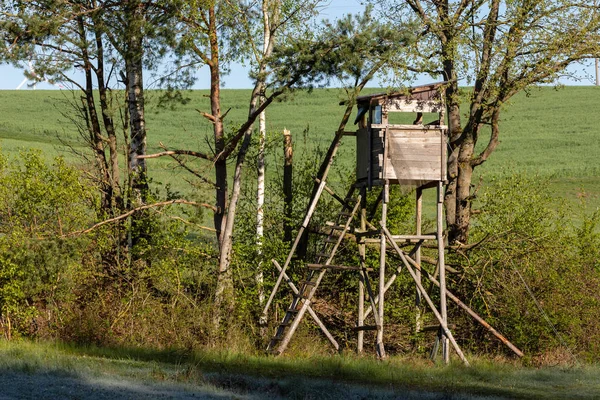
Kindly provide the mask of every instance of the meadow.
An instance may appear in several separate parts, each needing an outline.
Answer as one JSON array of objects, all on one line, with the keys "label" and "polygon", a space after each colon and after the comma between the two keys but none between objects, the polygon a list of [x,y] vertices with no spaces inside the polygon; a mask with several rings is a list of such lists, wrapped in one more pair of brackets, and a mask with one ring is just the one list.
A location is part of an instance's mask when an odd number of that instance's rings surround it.
[{"label": "meadow", "polygon": [[[178,350],[157,350],[152,348],[168,349],[174,342],[160,342],[161,334],[172,328],[166,323],[185,316],[196,322],[209,315],[191,308],[167,306],[174,314],[163,313],[156,299],[156,309],[143,309],[149,313],[132,317],[141,341],[128,341],[124,327],[105,329],[111,335],[115,332],[123,334],[123,341],[98,340],[100,346],[112,343],[133,343],[149,347],[136,349],[68,345],[52,342],[0,341],[0,385],[9,389],[12,377],[20,382],[32,379],[26,386],[40,387],[58,380],[74,390],[80,390],[82,398],[91,391],[111,397],[119,393],[140,398],[166,397],[175,390],[180,398],[187,398],[185,392],[204,392],[204,397],[277,398],[309,398],[326,391],[334,398],[396,398],[399,392],[412,398],[597,398],[599,392],[597,365],[565,365],[535,369],[522,365],[536,365],[530,357],[522,363],[505,359],[478,359],[476,353],[468,356],[475,368],[467,369],[455,363],[449,367],[437,366],[413,355],[395,356],[381,363],[369,357],[292,354],[278,359],[264,357],[255,351],[231,349],[235,341],[231,333],[230,352],[184,346],[187,333],[192,332],[194,345],[203,340],[193,326],[181,334]],[[476,185],[494,185],[499,179],[509,183],[516,172],[531,180],[546,182],[552,190],[557,207],[562,200],[574,206],[584,201],[590,211],[600,207],[600,143],[598,139],[600,87],[567,87],[559,89],[544,87],[517,96],[503,114],[500,145],[489,161],[477,170]],[[587,292],[576,285],[580,282],[590,283],[579,257],[565,267],[566,253],[551,238],[540,247],[520,247],[512,251],[531,275],[527,276],[547,310],[557,303],[556,320],[561,331],[566,333],[574,326],[582,329],[573,333],[575,343],[568,342],[584,354],[580,359],[597,361],[595,318],[597,286],[589,285]],[[0,91],[0,146],[3,153],[13,155],[22,149],[38,148],[48,160],[60,154],[73,164],[85,164],[73,151],[85,150],[74,124],[66,117],[72,110],[73,93],[64,91]],[[269,108],[267,119],[269,135],[268,179],[278,178],[282,162],[282,129],[289,129],[294,137],[296,162],[312,158],[328,146],[343,111],[339,103],[344,94],[331,88],[296,93]],[[158,108],[159,92],[148,92],[148,153],[160,151],[160,142],[171,148],[210,151],[211,125],[198,113],[209,108],[205,90],[185,93],[188,103],[166,108]],[[192,200],[211,200],[212,192],[194,190],[186,180],[190,177],[166,158],[149,160],[149,171],[156,187],[163,183]],[[224,110],[229,110],[225,124],[232,129],[247,113],[248,90],[224,90],[223,95]],[[332,179],[341,179],[354,164],[354,144],[352,138],[346,138]],[[521,316],[520,307],[525,296],[516,291],[509,299],[515,299],[517,305],[509,303],[505,328]],[[521,341],[526,343],[532,335],[526,328],[541,322],[530,316],[514,329],[526,329]],[[599,246],[582,246],[581,259],[595,269],[597,257],[586,251]],[[522,217],[513,232],[535,225],[535,221]],[[521,198],[507,203],[519,214],[518,204],[538,204]],[[88,322],[98,322],[96,309],[90,307]],[[197,268],[178,259],[173,268]],[[83,332],[79,338],[81,343],[95,343]],[[195,166],[210,174],[210,165],[199,163]],[[513,242],[500,240],[498,246],[514,246]],[[91,325],[94,336],[103,325]],[[577,223],[582,216],[574,213],[571,219]],[[198,295],[199,303],[204,306],[206,297]],[[515,220],[507,218],[505,225],[515,225]],[[80,327],[78,313],[72,326]],[[182,319],[176,330],[190,321]],[[147,338],[156,332],[155,343]],[[248,174],[252,173],[252,163],[248,161]],[[540,336],[544,326],[533,332]],[[580,343],[587,336],[592,343]],[[124,386],[129,392],[118,392]]]},{"label": "meadow", "polygon": [[[600,203],[600,165],[597,161],[600,150],[598,135],[600,123],[600,88],[591,86],[581,87],[570,86],[559,88],[548,87],[534,88],[517,96],[507,105],[502,117],[500,144],[495,152],[485,164],[476,170],[478,177],[473,181],[484,185],[491,180],[518,173],[546,180],[557,197],[575,205],[584,199],[590,209],[595,209]],[[73,123],[65,115],[72,111],[73,93],[66,91],[0,91],[0,146],[5,153],[12,153],[24,148],[38,148],[48,157],[62,155],[73,162],[81,162],[63,142],[81,150],[82,142]],[[327,148],[344,110],[339,104],[345,93],[336,89],[318,89],[311,92],[297,92],[270,107],[267,114],[269,148],[267,172],[272,177],[282,164],[282,129],[291,130],[294,140],[296,160]],[[188,104],[174,104],[159,108],[159,93],[150,91],[147,98],[148,153],[160,151],[159,142],[170,148],[210,151],[211,127],[198,111],[208,110],[207,91],[192,91],[184,93]],[[149,173],[156,183],[169,182],[184,195],[191,195],[189,185],[183,180],[187,175],[165,158],[149,160]],[[223,90],[223,110],[229,110],[225,123],[230,128],[236,127],[247,114],[248,90]],[[354,143],[352,138],[346,138],[336,163],[346,175],[354,163]],[[210,175],[210,166],[205,163],[196,167]],[[486,145],[487,138],[481,137],[479,147]],[[380,91],[372,88],[369,92]]]},{"label": "meadow", "polygon": [[597,398],[600,388],[597,366],[565,366],[542,369],[518,366],[498,360],[473,359],[473,366],[468,368],[458,364],[434,366],[427,362],[394,356],[386,361],[352,356],[283,358],[274,359],[263,356],[245,355],[222,351],[158,351],[130,348],[104,348],[47,342],[22,342],[0,342],[0,380],[6,398],[20,398],[16,383],[29,382],[28,392],[38,398],[96,398],[100,399],[123,398],[151,399],[156,398],[182,399],[195,398],[278,399],[282,398],[303,399],[321,398],[368,399],[490,399],[552,399],[556,398],[589,399]]}]

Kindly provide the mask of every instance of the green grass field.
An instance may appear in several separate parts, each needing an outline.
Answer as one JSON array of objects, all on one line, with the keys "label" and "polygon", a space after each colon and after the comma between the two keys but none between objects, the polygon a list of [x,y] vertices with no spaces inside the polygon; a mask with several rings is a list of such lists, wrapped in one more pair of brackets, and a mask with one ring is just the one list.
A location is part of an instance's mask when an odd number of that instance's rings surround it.
[{"label": "green grass field", "polygon": [[[600,87],[566,87],[557,90],[549,87],[531,89],[529,94],[521,93],[507,107],[502,117],[500,144],[487,163],[476,170],[484,184],[494,177],[500,177],[518,172],[548,180],[558,199],[564,199],[574,204],[584,195],[591,209],[600,205],[600,165],[597,161],[600,151],[599,129],[600,121]],[[60,143],[59,136],[77,146],[77,130],[62,114],[70,110],[66,101],[72,93],[55,91],[0,91],[0,145],[4,152],[11,153],[23,148],[40,148],[48,157],[61,154],[74,161],[78,159]],[[282,160],[281,131],[285,128],[290,130],[294,138],[296,157],[327,147],[344,111],[338,104],[344,93],[335,89],[319,89],[311,93],[299,92],[268,108],[267,120],[271,147],[267,166],[272,172]],[[169,147],[209,151],[211,126],[196,110],[208,110],[207,91],[193,91],[186,94],[190,101],[173,109],[157,109],[158,92],[148,92],[147,100],[148,152],[158,151],[161,142]],[[189,194],[189,187],[183,180],[185,173],[173,169],[173,164],[166,159],[149,160],[150,174],[156,182],[169,182],[184,195]],[[223,110],[231,109],[225,122],[231,128],[240,123],[247,113],[248,90],[223,90]],[[338,164],[351,168],[354,156],[353,138],[347,138],[338,159]],[[204,164],[196,167],[210,174],[210,166]],[[481,137],[480,146],[485,145],[487,138]]]},{"label": "green grass field", "polygon": [[[563,398],[591,399],[600,397],[599,369],[595,365],[534,368],[517,366],[499,361],[493,362],[474,359],[471,369],[458,364],[433,366],[428,362],[393,357],[383,362],[374,359],[354,356],[278,358],[221,352],[158,351],[137,349],[86,347],[53,343],[18,341],[0,341],[0,366],[3,394],[10,398],[12,393],[25,390],[39,398],[179,398],[331,398],[390,399],[396,398],[419,399],[540,399]],[[31,386],[18,388],[25,381],[29,384],[44,384],[44,387]]]}]

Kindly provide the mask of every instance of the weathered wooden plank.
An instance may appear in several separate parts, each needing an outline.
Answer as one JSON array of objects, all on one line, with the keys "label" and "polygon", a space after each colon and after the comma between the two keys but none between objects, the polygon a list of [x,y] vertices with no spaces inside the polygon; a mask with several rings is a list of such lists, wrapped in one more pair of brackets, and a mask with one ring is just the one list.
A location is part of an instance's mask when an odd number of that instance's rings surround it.
[{"label": "weathered wooden plank", "polygon": [[395,98],[390,98],[384,102],[383,106],[385,111],[394,112],[415,112],[438,113],[442,110],[442,105],[440,101],[428,100],[409,99]]},{"label": "weathered wooden plank", "polygon": [[388,168],[385,175],[384,179],[395,180],[437,180],[443,180],[441,174],[441,167],[436,169],[426,169],[422,168],[418,169],[400,169]]},{"label": "weathered wooden plank", "polygon": [[425,151],[421,150],[417,152],[394,152],[390,154],[390,160],[401,160],[409,162],[417,162],[421,161],[428,162],[436,162],[441,164],[442,159],[440,155],[433,151]]},{"label": "weathered wooden plank", "polygon": [[389,133],[391,138],[414,137],[436,137],[443,138],[443,131],[438,129],[432,130],[410,129],[404,129],[400,130],[390,129]]},{"label": "weathered wooden plank", "polygon": [[440,152],[441,143],[410,143],[412,144],[395,143],[393,147],[394,150],[403,151],[418,151],[422,150],[436,152]]},{"label": "weathered wooden plank", "polygon": [[387,162],[386,166],[390,164],[395,169],[401,168],[412,169],[439,169],[441,172],[441,161],[439,158],[433,161],[427,160],[406,160],[399,158],[389,158]]},{"label": "weathered wooden plank", "polygon": [[439,145],[443,142],[440,137],[415,136],[411,137],[400,137],[402,138],[392,137],[390,139],[390,146],[392,147],[396,144],[435,144]]},{"label": "weathered wooden plank", "polygon": [[382,124],[371,124],[372,129],[385,129],[386,127],[392,130],[410,129],[427,130],[427,131],[432,130],[442,130],[446,131],[448,129],[447,125],[419,125],[397,124],[390,124],[386,125]]}]

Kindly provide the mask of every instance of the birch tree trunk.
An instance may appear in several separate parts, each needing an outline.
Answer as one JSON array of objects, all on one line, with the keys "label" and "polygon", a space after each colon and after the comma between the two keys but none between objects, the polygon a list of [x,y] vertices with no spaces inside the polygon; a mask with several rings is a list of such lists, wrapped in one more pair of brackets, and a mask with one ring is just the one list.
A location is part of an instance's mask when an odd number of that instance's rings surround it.
[{"label": "birch tree trunk", "polygon": [[[258,261],[255,279],[256,279],[258,303],[262,310],[265,301],[263,269],[263,254],[264,224],[264,215],[265,185],[265,153],[266,127],[265,110],[259,114],[259,147],[257,159],[257,222],[256,235],[257,257]],[[264,326],[267,321],[267,316],[261,313],[259,321],[259,325]]]},{"label": "birch tree trunk", "polygon": [[[220,326],[223,315],[228,315],[233,309],[233,284],[230,266],[233,247],[233,231],[238,202],[241,190],[242,172],[246,156],[251,140],[253,126],[251,124],[244,134],[242,143],[239,150],[236,162],[231,195],[226,213],[227,216],[221,238],[219,266],[219,276],[218,289],[222,287],[221,293],[218,291],[215,301],[215,312],[214,325],[217,330]],[[264,92],[266,86],[267,66],[267,61],[272,52],[274,44],[270,16],[276,17],[278,13],[279,1],[264,0],[262,5],[264,26],[264,41],[263,52],[259,60],[259,69],[254,88],[251,95],[249,110],[249,119],[257,111],[260,99]]]},{"label": "birch tree trunk", "polygon": [[[260,308],[262,309],[265,301],[263,271],[263,249],[264,223],[265,178],[265,152],[266,130],[266,118],[265,111],[262,111],[259,116],[259,149],[257,159],[257,222],[256,235],[257,255],[258,261],[255,280],[256,280],[258,301]],[[265,61],[271,54],[274,43],[272,40],[271,29],[270,12],[269,7],[279,7],[279,1],[263,0],[262,6],[263,20],[263,43],[261,73],[259,80],[264,88],[266,78],[265,73]],[[261,314],[259,321],[259,325],[264,326],[267,322],[267,315]]]}]

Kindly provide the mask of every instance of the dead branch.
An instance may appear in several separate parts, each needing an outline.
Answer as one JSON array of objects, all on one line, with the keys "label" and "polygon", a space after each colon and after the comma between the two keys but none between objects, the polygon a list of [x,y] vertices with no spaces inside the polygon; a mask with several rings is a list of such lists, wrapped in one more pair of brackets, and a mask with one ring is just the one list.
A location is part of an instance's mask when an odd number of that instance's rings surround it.
[{"label": "dead branch", "polygon": [[143,155],[139,155],[135,157],[138,159],[148,159],[157,158],[165,156],[180,155],[187,155],[211,161],[214,158],[206,154],[194,151],[188,150],[168,150],[163,152],[151,154]]},{"label": "dead branch", "polygon": [[161,207],[174,204],[182,204],[191,205],[199,207],[209,208],[213,211],[217,211],[214,206],[204,203],[199,203],[186,200],[182,199],[175,199],[167,201],[144,205],[133,209],[127,212],[116,217],[105,220],[98,223],[84,230],[72,232],[66,235],[63,235],[63,237],[75,236],[78,235],[86,234],[100,227],[109,223],[118,221],[126,218],[132,215],[137,212],[152,208]]},{"label": "dead branch", "polygon": [[208,113],[202,111],[198,109],[195,110],[205,118],[209,120],[210,122],[214,124],[216,121],[216,117]]}]

